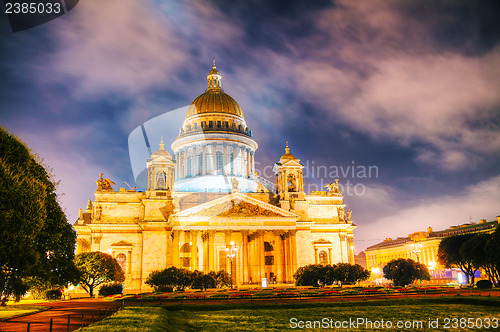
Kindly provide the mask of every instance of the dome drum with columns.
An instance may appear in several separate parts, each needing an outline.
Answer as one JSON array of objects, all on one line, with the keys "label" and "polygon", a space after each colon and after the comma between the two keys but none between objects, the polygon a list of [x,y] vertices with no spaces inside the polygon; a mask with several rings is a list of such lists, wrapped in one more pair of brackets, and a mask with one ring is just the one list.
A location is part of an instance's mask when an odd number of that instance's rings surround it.
[{"label": "dome drum with columns", "polygon": [[231,192],[232,186],[227,177],[236,178],[239,182],[239,190],[243,192],[257,192],[259,185],[255,178],[254,156],[258,146],[252,137],[252,133],[247,126],[241,109],[237,102],[222,89],[221,76],[214,64],[212,69],[207,77],[208,87],[206,91],[195,99],[188,108],[186,116],[178,137],[171,146],[177,162],[175,172],[175,179],[174,190],[181,191]]},{"label": "dome drum with columns", "polygon": [[[351,220],[351,212],[347,211],[337,182],[332,182],[326,191],[305,193],[303,182],[303,165],[291,152],[287,141],[284,154],[274,166],[275,184],[255,175],[255,154],[258,147],[246,123],[240,106],[222,90],[221,75],[214,65],[207,78],[208,88],[189,107],[178,136],[171,146],[173,154],[167,152],[162,138],[159,148],[146,162],[148,171],[148,186],[146,192],[138,192],[133,189],[114,191],[112,180],[99,178],[94,201],[89,200],[85,211],[81,210],[74,226],[78,234],[77,252],[98,251],[110,253],[117,259],[125,274],[124,293],[151,291],[145,282],[151,272],[172,266],[205,272],[224,270],[232,273],[233,283],[239,286],[259,284],[265,277],[270,284],[289,285],[293,283],[293,275],[298,268],[310,264],[332,264],[340,262],[354,263],[353,231],[356,227]],[[231,258],[227,254],[229,250],[235,253]]]}]

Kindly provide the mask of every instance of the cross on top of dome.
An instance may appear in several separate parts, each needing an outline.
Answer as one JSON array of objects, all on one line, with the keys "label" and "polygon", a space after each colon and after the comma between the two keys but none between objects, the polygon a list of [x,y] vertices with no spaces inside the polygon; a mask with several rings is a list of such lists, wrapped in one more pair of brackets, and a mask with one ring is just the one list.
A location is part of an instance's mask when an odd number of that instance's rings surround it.
[{"label": "cross on top of dome", "polygon": [[285,154],[279,159],[284,160],[296,159],[294,155],[290,153],[290,150],[288,146],[288,141],[286,141],[286,143]]},{"label": "cross on top of dome", "polygon": [[208,89],[221,89],[221,76],[218,70],[216,69],[215,60],[213,60],[213,65],[212,69],[209,73],[207,77],[208,85]]}]

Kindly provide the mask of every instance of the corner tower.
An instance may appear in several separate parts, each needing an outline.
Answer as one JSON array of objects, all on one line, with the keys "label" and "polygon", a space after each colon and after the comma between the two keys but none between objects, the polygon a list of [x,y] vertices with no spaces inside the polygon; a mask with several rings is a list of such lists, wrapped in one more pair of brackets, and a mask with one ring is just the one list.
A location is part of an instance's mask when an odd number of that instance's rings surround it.
[{"label": "corner tower", "polygon": [[148,178],[148,184],[147,191],[156,190],[167,190],[169,191],[173,189],[174,167],[174,163],[170,154],[164,148],[163,138],[161,139],[160,148],[156,152],[151,155],[151,159],[147,160]]},{"label": "corner tower", "polygon": [[230,192],[232,187],[232,178],[236,178],[240,192],[257,192],[258,184],[255,180],[254,154],[258,147],[252,136],[252,132],[247,126],[241,109],[237,102],[222,89],[221,81],[222,77],[214,64],[207,77],[208,86],[205,92],[196,98],[188,108],[186,116],[177,138],[172,145],[176,161],[174,191],[211,192]]}]

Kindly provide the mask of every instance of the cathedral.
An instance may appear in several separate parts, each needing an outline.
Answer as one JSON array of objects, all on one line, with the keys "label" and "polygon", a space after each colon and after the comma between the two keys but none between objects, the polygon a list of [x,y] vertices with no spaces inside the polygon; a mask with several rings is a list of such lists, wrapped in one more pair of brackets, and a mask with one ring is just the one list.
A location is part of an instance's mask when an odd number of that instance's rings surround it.
[{"label": "cathedral", "polygon": [[74,227],[78,234],[76,252],[99,251],[109,253],[116,258],[125,273],[124,292],[143,292],[151,289],[145,282],[150,272],[172,266],[205,272],[224,270],[231,274],[235,285],[259,284],[264,281],[268,283],[293,283],[293,275],[299,267],[310,264],[354,263],[353,232],[356,226],[351,219],[351,212],[346,210],[337,180],[326,187],[327,191],[304,192],[303,166],[286,145],[285,152],[274,165],[275,183],[256,175],[254,159],[258,145],[245,121],[242,109],[235,100],[221,89],[221,75],[214,65],[207,77],[208,88],[190,104],[178,136],[171,146],[173,155],[165,147],[162,139],[157,150],[144,162],[147,166],[147,188],[145,192],[121,188],[117,192],[113,188],[113,182],[100,176],[93,201],[89,200],[85,211],[81,209]]}]

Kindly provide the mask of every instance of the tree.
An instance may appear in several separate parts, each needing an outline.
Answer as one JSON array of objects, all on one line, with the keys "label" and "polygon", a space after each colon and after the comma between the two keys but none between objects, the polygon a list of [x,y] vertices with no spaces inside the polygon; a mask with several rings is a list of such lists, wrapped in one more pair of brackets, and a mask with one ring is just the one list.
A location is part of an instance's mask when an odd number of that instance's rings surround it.
[{"label": "tree", "polygon": [[217,272],[211,271],[207,274],[210,275],[215,280],[215,284],[217,288],[227,287],[231,285],[232,279],[231,280],[231,275],[224,270],[222,270]]},{"label": "tree", "polygon": [[355,265],[351,265],[349,282],[359,283],[360,282],[366,280],[370,277],[371,273],[360,265],[358,264],[353,264]]},{"label": "tree", "polygon": [[0,295],[2,306],[6,303],[7,298],[13,294],[18,300],[28,289],[24,279],[36,276],[53,282],[66,283],[71,280],[74,270],[72,263],[76,238],[76,234],[72,228],[57,201],[56,184],[50,174],[22,142],[0,127],[0,239]]},{"label": "tree", "polygon": [[343,284],[350,281],[350,275],[351,267],[352,265],[348,263],[339,263],[335,265],[334,264],[333,273],[333,280],[337,282],[342,287]]},{"label": "tree", "polygon": [[[487,255],[487,246],[489,242],[493,235],[486,233],[480,233],[476,234],[462,245],[460,249],[460,254],[466,261],[470,261],[475,269],[482,268],[488,276],[492,283],[498,286],[498,280],[495,272],[495,268],[494,261],[490,260]],[[494,251],[498,251],[498,247],[497,249]]]},{"label": "tree", "polygon": [[179,269],[173,266],[162,270],[157,270],[150,273],[145,283],[153,287],[155,291],[163,291],[167,289],[173,290],[178,284]]},{"label": "tree", "polygon": [[408,285],[412,283],[416,280],[430,280],[430,275],[428,270],[426,266],[418,262],[408,259],[401,258],[390,261],[383,269],[385,279],[393,280],[395,286],[404,286]]},{"label": "tree", "polygon": [[75,260],[75,265],[79,273],[77,279],[85,290],[92,298],[95,288],[104,283],[115,282],[122,283],[125,279],[124,273],[117,261],[111,255],[100,252],[87,252],[76,255]]},{"label": "tree", "polygon": [[343,284],[347,282],[357,282],[368,279],[370,275],[369,271],[357,264],[341,263],[333,265],[319,265],[313,264],[304,266],[298,269],[294,275],[294,278],[297,285],[302,286],[315,286],[313,287],[330,285],[336,282],[342,287]]},{"label": "tree", "polygon": [[230,277],[225,271],[213,272],[213,271],[206,274],[200,271],[196,270],[192,272],[186,269],[180,269],[173,266],[163,270],[157,271],[153,271],[147,278],[146,283],[154,288],[155,291],[164,291],[167,289],[171,289],[182,290],[188,287],[195,289],[205,289],[226,286],[230,284]]},{"label": "tree", "polygon": [[320,282],[319,271],[322,266],[320,265],[312,264],[310,265],[302,266],[295,272],[294,277],[296,285],[301,286],[311,286],[318,287]]},{"label": "tree", "polygon": [[342,287],[343,284],[348,282],[351,283],[357,283],[364,280],[368,279],[371,273],[358,264],[340,263],[333,265],[332,279],[336,282]]},{"label": "tree", "polygon": [[191,278],[192,282],[191,287],[194,289],[200,289],[205,290],[209,288],[216,288],[216,282],[213,276],[209,275],[197,270],[196,270],[192,272]]},{"label": "tree", "polygon": [[487,242],[485,247],[485,251],[487,260],[491,263],[492,273],[497,282],[496,287],[500,286],[500,230],[500,226],[497,226],[496,229]]},{"label": "tree", "polygon": [[467,283],[471,283],[474,284],[474,275],[478,268],[470,258],[468,259],[461,254],[461,247],[468,241],[476,235],[472,233],[468,233],[470,234],[455,235],[443,238],[439,244],[438,253],[438,258],[441,263],[447,268],[451,268],[456,267],[460,268],[465,275],[467,279]]}]

